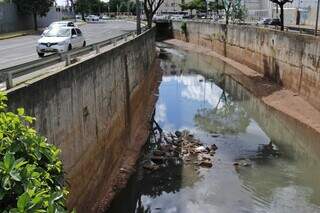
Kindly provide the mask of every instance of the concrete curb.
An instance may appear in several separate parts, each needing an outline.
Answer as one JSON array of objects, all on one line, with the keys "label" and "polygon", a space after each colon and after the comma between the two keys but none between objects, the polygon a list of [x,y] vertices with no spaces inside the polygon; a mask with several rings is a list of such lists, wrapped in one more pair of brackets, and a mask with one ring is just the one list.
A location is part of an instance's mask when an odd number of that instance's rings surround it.
[{"label": "concrete curb", "polygon": [[24,31],[26,32],[22,32],[10,33],[1,35],[0,33],[0,40],[3,40],[12,38],[24,36],[29,35],[35,33],[35,31]]}]

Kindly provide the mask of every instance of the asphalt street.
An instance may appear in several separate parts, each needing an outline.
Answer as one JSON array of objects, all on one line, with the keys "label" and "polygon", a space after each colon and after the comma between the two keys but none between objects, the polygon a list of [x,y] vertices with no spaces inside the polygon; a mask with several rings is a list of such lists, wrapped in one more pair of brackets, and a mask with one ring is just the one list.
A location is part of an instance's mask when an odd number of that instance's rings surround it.
[{"label": "asphalt street", "polygon": [[[27,35],[29,36],[24,36],[0,41],[0,69],[1,69],[17,65],[37,59],[39,58],[36,52],[36,47],[37,41],[40,37],[40,35]],[[105,40],[122,34],[130,30],[134,30],[136,26],[134,22],[126,21],[115,20],[111,20],[104,23],[86,24],[80,27],[86,39],[87,44],[90,44]]]}]

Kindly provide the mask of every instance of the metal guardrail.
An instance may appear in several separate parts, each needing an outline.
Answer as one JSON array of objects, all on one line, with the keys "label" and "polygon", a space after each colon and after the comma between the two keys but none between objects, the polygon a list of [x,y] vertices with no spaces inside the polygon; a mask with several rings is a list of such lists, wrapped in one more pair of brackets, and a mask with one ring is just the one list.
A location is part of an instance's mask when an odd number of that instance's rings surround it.
[{"label": "metal guardrail", "polygon": [[[100,53],[100,49],[105,46],[113,44],[115,46],[117,42],[123,39],[126,41],[129,36],[136,37],[136,31],[129,31],[129,32],[109,39],[99,42],[91,44],[85,47],[74,49],[65,53],[56,54],[43,58],[28,62],[11,67],[0,70],[0,82],[6,82],[6,88],[9,89],[15,86],[13,82],[13,79],[33,72],[49,66],[57,63],[65,61],[65,66],[69,66],[74,58],[79,56],[84,55],[94,50],[96,54]],[[142,27],[142,32],[146,30],[146,27]]]}]

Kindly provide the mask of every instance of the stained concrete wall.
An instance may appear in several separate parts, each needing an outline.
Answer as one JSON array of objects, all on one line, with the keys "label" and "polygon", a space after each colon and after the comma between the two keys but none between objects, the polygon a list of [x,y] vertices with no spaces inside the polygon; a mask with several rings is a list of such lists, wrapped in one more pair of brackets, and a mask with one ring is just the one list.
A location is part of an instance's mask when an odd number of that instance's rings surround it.
[{"label": "stained concrete wall", "polygon": [[[16,31],[29,30],[34,28],[34,24],[33,17],[30,15],[20,15],[15,4],[13,3],[1,3],[0,1],[0,34],[3,33],[7,33]],[[68,11],[64,9],[61,8],[51,7],[49,11],[46,16],[42,17],[38,16],[37,20],[39,28],[43,28],[49,26],[52,22],[56,21],[60,21],[64,18],[70,17],[72,20],[72,14]]]},{"label": "stained concrete wall", "polygon": [[[227,57],[242,63],[255,70],[263,74],[275,82],[298,93],[318,109],[320,109],[320,73],[319,69],[320,63],[320,38],[308,35],[301,35],[293,33],[267,29],[251,26],[229,25],[226,49]],[[224,31],[225,25],[219,24],[187,21],[187,37],[190,42],[212,49],[220,54],[224,54],[224,45],[225,35]],[[173,29],[175,38],[186,40],[185,34],[181,29],[181,21],[173,21]]]},{"label": "stained concrete wall", "polygon": [[18,14],[16,5],[15,4],[5,3],[1,3],[0,1],[0,33],[6,33],[15,31],[32,29],[33,25],[33,22],[31,16],[23,16]]},{"label": "stained concrete wall", "polygon": [[106,196],[108,189],[124,160],[122,158],[128,149],[135,149],[137,152],[148,136],[149,117],[152,113],[154,96],[152,92],[154,88],[155,74],[151,68],[155,58],[155,33],[153,29],[136,38],[109,51],[100,54],[95,57],[72,65],[53,75],[46,77],[27,86],[15,88],[8,92],[9,106],[12,110],[20,106],[25,108],[27,113],[36,117],[35,128],[48,138],[48,142],[56,145],[62,149],[62,158],[67,180],[69,184],[71,193],[68,202],[69,209],[76,208],[77,212],[97,212]]}]

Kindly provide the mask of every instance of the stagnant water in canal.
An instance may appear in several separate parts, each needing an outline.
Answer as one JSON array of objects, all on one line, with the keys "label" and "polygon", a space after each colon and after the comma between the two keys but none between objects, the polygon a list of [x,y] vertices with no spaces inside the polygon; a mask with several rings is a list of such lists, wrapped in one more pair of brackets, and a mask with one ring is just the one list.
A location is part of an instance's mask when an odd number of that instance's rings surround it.
[{"label": "stagnant water in canal", "polygon": [[[320,139],[282,115],[273,111],[267,107],[236,82],[222,72],[226,65],[216,59],[206,56],[184,51],[164,44],[157,44],[166,52],[161,54],[161,66],[164,72],[159,90],[159,97],[156,107],[155,119],[166,132],[187,129],[203,142],[207,144],[215,144],[219,147],[214,157],[212,168],[203,168],[190,164],[182,164],[172,165],[168,168],[150,173],[143,169],[144,156],[147,156],[152,144],[147,145],[145,152],[137,166],[137,171],[130,179],[127,187],[119,193],[113,202],[108,212],[115,213],[153,212],[174,213],[204,213],[215,212],[219,213],[256,212],[277,212],[281,213],[290,212],[320,212]],[[265,152],[263,147],[271,142],[274,144],[273,148],[277,150],[278,155],[273,155],[269,152]],[[245,159],[249,166],[235,168],[234,163],[240,159]]]}]

